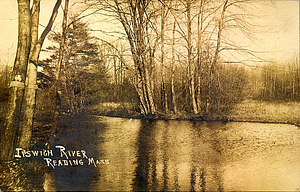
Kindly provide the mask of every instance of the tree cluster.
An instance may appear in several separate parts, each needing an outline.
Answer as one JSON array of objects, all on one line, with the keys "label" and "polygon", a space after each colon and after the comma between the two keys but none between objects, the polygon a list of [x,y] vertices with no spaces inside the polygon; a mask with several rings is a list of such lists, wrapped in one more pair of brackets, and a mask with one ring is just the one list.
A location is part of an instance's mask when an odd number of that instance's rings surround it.
[{"label": "tree cluster", "polygon": [[260,99],[266,100],[281,101],[300,101],[300,67],[299,62],[296,58],[293,62],[283,63],[271,63],[263,66],[262,69],[261,77],[263,84],[260,93]]},{"label": "tree cluster", "polygon": [[207,0],[162,1],[138,0],[115,0],[95,1],[85,1],[102,15],[116,18],[124,29],[124,36],[127,40],[133,65],[128,65],[133,75],[131,81],[137,93],[140,112],[146,116],[161,114],[182,112],[202,116],[219,116],[228,112],[242,97],[242,89],[245,85],[246,80],[240,67],[230,64],[221,53],[228,51],[250,52],[235,44],[229,39],[227,33],[239,31],[246,36],[250,36],[252,27],[244,12],[251,2],[247,0],[238,1],[234,0],[213,1]]}]

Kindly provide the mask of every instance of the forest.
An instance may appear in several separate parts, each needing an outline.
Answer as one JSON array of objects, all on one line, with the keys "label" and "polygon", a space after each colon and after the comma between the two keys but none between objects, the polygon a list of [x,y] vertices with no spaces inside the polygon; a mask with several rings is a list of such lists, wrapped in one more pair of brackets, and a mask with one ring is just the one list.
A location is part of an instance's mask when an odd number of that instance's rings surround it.
[{"label": "forest", "polygon": [[[4,126],[1,130],[2,160],[12,159],[14,145],[25,149],[31,146],[34,127],[38,124],[47,124],[48,131],[52,134],[56,131],[61,117],[63,116],[92,114],[134,118],[190,119],[197,120],[227,120],[238,104],[246,100],[277,102],[300,102],[300,59],[296,57],[285,63],[264,60],[253,51],[234,42],[236,32],[248,39],[252,39],[258,27],[252,20],[257,16],[248,11],[255,7],[255,2],[248,0],[222,0],[218,1],[206,0],[91,0],[80,1],[75,10],[71,8],[69,0],[57,0],[47,26],[39,34],[40,0],[33,0],[31,4],[26,0],[19,0],[19,31],[17,53],[12,67],[6,66],[1,68],[0,89],[1,122]],[[114,38],[110,37],[96,36],[89,20],[90,15],[95,15],[113,19],[118,25],[113,32],[101,31],[104,34],[114,33]],[[256,65],[248,65],[243,58],[234,60],[232,58],[239,54],[244,55]],[[61,20],[60,26],[53,29],[53,24],[57,19]],[[63,18],[57,18],[59,10],[62,11]],[[45,40],[51,42],[46,46],[42,46]]]}]

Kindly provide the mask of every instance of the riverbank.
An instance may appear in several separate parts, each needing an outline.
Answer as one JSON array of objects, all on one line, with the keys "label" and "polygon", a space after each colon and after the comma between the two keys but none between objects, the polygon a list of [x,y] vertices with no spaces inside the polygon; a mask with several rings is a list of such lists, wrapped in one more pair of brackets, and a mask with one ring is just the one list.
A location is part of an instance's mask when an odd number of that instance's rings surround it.
[{"label": "riverbank", "polygon": [[[296,125],[300,127],[300,102],[277,102],[279,103],[265,101],[251,100],[245,100],[239,104],[233,109],[231,114],[222,116],[210,117],[206,117],[192,116],[186,113],[181,113],[175,114],[171,112],[167,114],[159,114],[149,118],[156,119],[160,119],[191,120],[195,120],[226,121],[256,122],[271,123],[280,123]],[[95,115],[99,115],[116,117],[131,118],[143,118],[137,111],[134,107],[129,104],[105,103],[100,105],[94,106],[89,109],[88,112]]]},{"label": "riverbank", "polygon": [[[154,119],[161,119],[166,120],[170,119],[177,120],[190,120],[199,121],[203,120],[216,121],[227,121],[250,122],[277,123],[289,124],[296,125],[300,127],[300,102],[277,102],[279,103],[265,101],[251,100],[245,100],[239,104],[235,107],[231,114],[227,115],[212,117],[208,117],[192,116],[187,113],[179,113],[175,114],[171,112],[164,114],[160,114],[147,118]],[[106,116],[128,118],[133,118],[140,119],[144,118],[138,111],[137,107],[133,106],[128,103],[105,103],[89,107],[85,114]],[[47,131],[51,126],[51,122],[36,122],[37,127],[43,126],[47,127]],[[0,123],[3,123],[4,117],[3,112]],[[38,131],[38,129],[33,131]]]},{"label": "riverbank", "polygon": [[227,117],[231,121],[240,121],[257,122],[280,123],[291,124],[296,125],[300,127],[300,102],[277,102],[279,103],[264,101],[250,100],[246,100],[236,106],[232,113]]}]

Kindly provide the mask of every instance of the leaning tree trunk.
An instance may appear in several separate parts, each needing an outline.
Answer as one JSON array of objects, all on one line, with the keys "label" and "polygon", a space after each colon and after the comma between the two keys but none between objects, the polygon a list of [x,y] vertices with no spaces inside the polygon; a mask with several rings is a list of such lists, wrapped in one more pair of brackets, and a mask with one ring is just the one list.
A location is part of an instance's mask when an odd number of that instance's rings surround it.
[{"label": "leaning tree trunk", "polygon": [[33,60],[34,45],[37,44],[38,38],[38,28],[39,20],[40,4],[40,0],[35,0],[33,3],[31,10],[31,41],[30,43],[31,47],[28,65],[27,76],[25,86],[26,84],[25,91],[25,105],[24,103],[25,108],[23,120],[24,120],[20,127],[20,133],[19,144],[18,142],[19,147],[26,149],[28,149],[30,140],[31,138],[32,131],[31,130],[33,117],[34,113],[33,111],[35,103],[35,99],[37,87],[36,80],[37,82],[37,62]]},{"label": "leaning tree trunk", "polygon": [[24,92],[24,87],[27,67],[28,57],[30,49],[30,2],[27,0],[18,0],[18,24],[18,45],[17,50],[12,76],[12,81],[10,85],[10,93],[9,100],[7,106],[7,112],[5,122],[4,131],[2,128],[1,139],[1,160],[4,161],[11,160],[13,157],[13,152],[15,147],[17,135],[16,134],[18,131],[20,122],[20,118]]},{"label": "leaning tree trunk", "polygon": [[219,55],[221,43],[221,39],[222,33],[224,26],[225,13],[227,8],[228,0],[226,0],[224,3],[221,14],[221,17],[219,21],[218,26],[217,42],[215,51],[212,63],[211,64],[209,71],[209,76],[210,76],[208,84],[208,95],[206,103],[206,110],[205,108],[206,113],[210,116],[211,110],[212,92],[212,86],[214,77],[213,77],[215,69],[215,67],[217,63]]},{"label": "leaning tree trunk", "polygon": [[[116,0],[114,2],[114,7],[118,18],[124,28],[129,42],[132,55],[135,67],[135,74],[137,79],[137,83],[135,87],[139,97],[140,106],[141,112],[145,115],[152,115],[156,113],[156,109],[154,99],[153,90],[153,84],[152,86],[153,79],[150,79],[152,74],[152,68],[151,64],[153,64],[149,59],[148,54],[151,46],[147,44],[146,37],[150,37],[147,33],[147,25],[149,25],[149,19],[147,15],[146,11],[149,1],[132,2],[128,1],[121,3]],[[122,5],[123,3],[127,5],[128,13],[123,11]]]},{"label": "leaning tree trunk", "polygon": [[47,35],[50,31],[58,14],[58,10],[62,0],[57,0],[55,5],[50,19],[45,29],[41,35],[40,39],[38,41],[39,12],[40,0],[35,0],[33,6],[32,21],[31,32],[32,38],[31,45],[34,47],[30,51],[27,76],[25,95],[24,121],[21,127],[20,134],[19,147],[26,149],[28,149],[30,143],[32,132],[34,113],[35,105],[36,101],[37,83],[37,69],[40,52],[44,41]]}]

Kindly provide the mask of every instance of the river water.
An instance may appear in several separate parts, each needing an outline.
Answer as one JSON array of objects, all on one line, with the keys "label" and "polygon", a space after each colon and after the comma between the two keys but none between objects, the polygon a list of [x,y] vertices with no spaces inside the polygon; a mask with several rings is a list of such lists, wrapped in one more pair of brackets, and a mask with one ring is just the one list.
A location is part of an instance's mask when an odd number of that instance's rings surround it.
[{"label": "river water", "polygon": [[118,118],[95,116],[85,116],[60,125],[63,131],[57,135],[55,142],[50,145],[51,149],[59,145],[71,150],[84,150],[87,156],[98,159],[100,163],[95,165],[67,166],[49,167],[43,175],[43,190],[91,190],[104,191],[108,190],[119,191],[145,190],[192,191],[225,191],[286,190],[293,191],[300,190],[300,128],[292,125],[237,122],[197,122],[172,120],[166,121],[162,120],[148,121],[133,119]]}]

